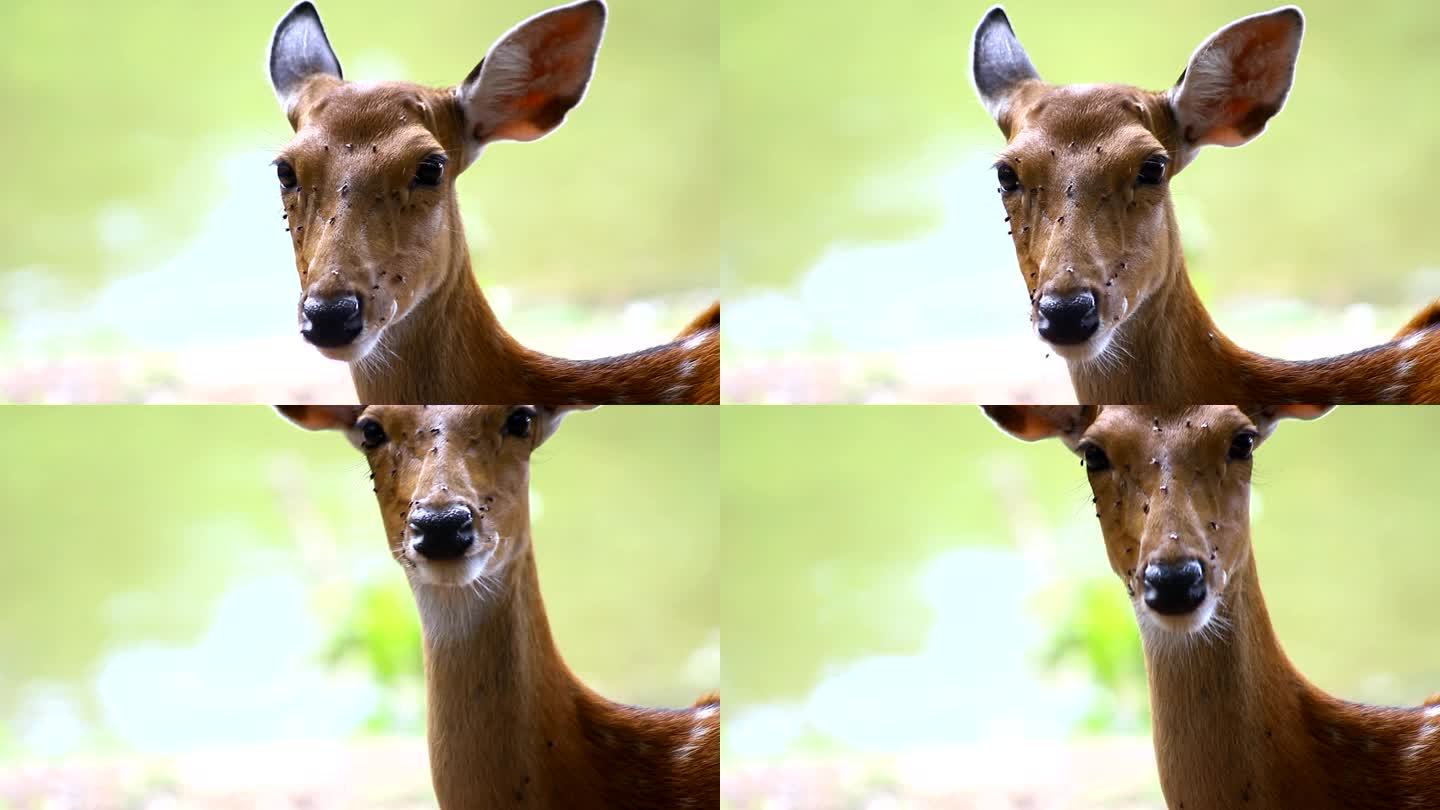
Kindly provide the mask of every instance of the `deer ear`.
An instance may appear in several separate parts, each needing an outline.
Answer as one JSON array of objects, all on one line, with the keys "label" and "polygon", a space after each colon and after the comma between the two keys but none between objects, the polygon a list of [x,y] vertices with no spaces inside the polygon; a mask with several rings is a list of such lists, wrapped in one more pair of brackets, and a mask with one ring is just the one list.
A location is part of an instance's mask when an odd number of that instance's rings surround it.
[{"label": "deer ear", "polygon": [[329,42],[315,6],[307,0],[301,0],[278,23],[271,41],[268,63],[272,87],[287,115],[292,114],[301,89],[309,78],[319,74],[329,75],[338,79],[343,78],[340,64]]},{"label": "deer ear", "polygon": [[599,406],[593,405],[567,405],[565,406],[534,406],[541,417],[540,431],[536,443],[537,448],[557,432],[563,419],[574,411],[592,410]]},{"label": "deer ear", "polygon": [[289,405],[275,405],[275,409],[291,423],[308,430],[348,430],[353,427],[363,410],[363,406]]},{"label": "deer ear", "polygon": [[480,146],[495,140],[534,141],[553,131],[582,99],[592,74],[606,19],[606,5],[600,0],[588,0],[550,10],[524,21],[500,38],[456,90],[465,117],[467,156],[477,154]]},{"label": "deer ear", "polygon": [[1303,14],[1296,6],[1288,6],[1237,20],[1216,32],[1198,47],[1169,97],[1186,161],[1203,145],[1239,146],[1258,136],[1284,103],[1292,86],[1304,25]]},{"label": "deer ear", "polygon": [[982,407],[985,412],[1002,430],[1024,441],[1037,441],[1043,439],[1059,437],[1067,446],[1074,447],[1096,417],[1099,409],[1095,406],[1066,406],[988,405]]},{"label": "deer ear", "polygon": [[1248,414],[1259,430],[1262,436],[1268,436],[1282,419],[1314,420],[1333,410],[1334,405],[1326,405],[1291,403],[1257,406],[1250,409]]},{"label": "deer ear", "polygon": [[994,6],[984,15],[973,36],[971,73],[976,92],[986,109],[1009,136],[1007,114],[1011,95],[1026,81],[1040,81],[1040,77],[1015,34],[1002,6]]}]

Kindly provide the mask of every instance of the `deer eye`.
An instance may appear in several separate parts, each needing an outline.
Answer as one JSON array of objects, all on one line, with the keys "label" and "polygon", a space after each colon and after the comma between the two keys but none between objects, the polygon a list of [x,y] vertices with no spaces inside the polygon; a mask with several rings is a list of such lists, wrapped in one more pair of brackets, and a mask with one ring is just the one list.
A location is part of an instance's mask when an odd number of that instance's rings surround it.
[{"label": "deer eye", "polygon": [[441,182],[447,159],[443,154],[433,154],[422,159],[418,165],[413,181],[416,186],[435,187]]},{"label": "deer eye", "polygon": [[520,438],[527,438],[530,434],[533,423],[536,415],[534,410],[528,407],[522,407],[511,410],[502,428],[502,435]]},{"label": "deer eye", "polygon": [[1235,461],[1241,461],[1251,459],[1257,436],[1255,432],[1246,430],[1238,434],[1233,438],[1228,451],[1228,459]]},{"label": "deer eye", "polygon": [[1001,162],[996,165],[997,178],[1002,192],[1007,193],[1013,192],[1020,188],[1020,181],[1018,175],[1009,164]]},{"label": "deer eye", "polygon": [[1081,448],[1085,466],[1089,472],[1101,472],[1110,469],[1111,463],[1103,449],[1092,443],[1086,443]]},{"label": "deer eye", "polygon": [[280,159],[275,162],[277,177],[283,189],[288,191],[297,188],[299,184],[298,177],[292,165],[287,161]]},{"label": "deer eye", "polygon": [[389,438],[380,423],[372,419],[368,419],[359,424],[362,440],[362,447],[370,451],[384,444]]},{"label": "deer eye", "polygon": [[1140,168],[1136,181],[1138,185],[1157,185],[1163,182],[1166,168],[1169,162],[1168,157],[1161,155],[1155,155],[1146,159]]}]

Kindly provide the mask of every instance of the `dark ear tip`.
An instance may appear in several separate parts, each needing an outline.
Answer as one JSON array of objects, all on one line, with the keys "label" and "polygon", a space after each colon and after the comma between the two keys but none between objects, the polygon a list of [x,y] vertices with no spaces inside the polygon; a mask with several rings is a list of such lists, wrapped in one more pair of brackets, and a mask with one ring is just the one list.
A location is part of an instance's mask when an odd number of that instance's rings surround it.
[{"label": "dark ear tip", "polygon": [[996,23],[1002,23],[1008,26],[1009,24],[1008,16],[1005,11],[1003,6],[997,4],[989,9],[983,16],[981,22],[981,27],[987,27]]},{"label": "dark ear tip", "polygon": [[604,0],[585,0],[576,7],[582,8],[590,12],[596,16],[598,20],[603,22],[608,17],[608,7]]},{"label": "dark ear tip", "polygon": [[283,29],[288,24],[300,17],[307,17],[318,23],[320,20],[318,10],[310,0],[299,0],[282,18],[279,27]]},{"label": "dark ear tip", "polygon": [[999,425],[1008,429],[1017,429],[1023,421],[1022,413],[1017,406],[1005,405],[981,405],[983,412],[993,421]]}]

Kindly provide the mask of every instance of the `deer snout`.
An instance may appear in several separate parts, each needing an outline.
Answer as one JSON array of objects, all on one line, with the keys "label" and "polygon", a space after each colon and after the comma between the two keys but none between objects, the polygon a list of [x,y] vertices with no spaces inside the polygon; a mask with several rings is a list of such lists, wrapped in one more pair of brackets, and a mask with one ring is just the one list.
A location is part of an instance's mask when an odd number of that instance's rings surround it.
[{"label": "deer snout", "polygon": [[1143,571],[1144,599],[1146,606],[1160,614],[1174,616],[1188,614],[1200,606],[1206,597],[1207,590],[1204,564],[1194,557],[1170,561],[1157,561],[1148,563]]},{"label": "deer snout", "polygon": [[462,504],[452,504],[438,508],[416,507],[410,512],[408,526],[414,551],[429,560],[452,560],[463,556],[476,541],[475,514],[469,507]]},{"label": "deer snout", "polygon": [[1041,337],[1052,344],[1071,345],[1083,343],[1096,332],[1099,324],[1099,314],[1094,293],[1088,289],[1073,293],[1060,295],[1046,293],[1039,299],[1037,328]]},{"label": "deer snout", "polygon": [[319,347],[332,348],[346,345],[352,342],[363,329],[362,305],[360,299],[353,293],[344,293],[331,297],[307,296],[302,303],[302,317],[301,334],[309,342]]}]

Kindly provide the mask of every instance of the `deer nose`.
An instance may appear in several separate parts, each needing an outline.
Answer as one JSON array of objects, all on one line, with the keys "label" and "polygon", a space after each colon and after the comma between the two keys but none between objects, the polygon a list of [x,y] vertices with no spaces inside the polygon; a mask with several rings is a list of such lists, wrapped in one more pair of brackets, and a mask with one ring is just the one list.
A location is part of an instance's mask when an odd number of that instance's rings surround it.
[{"label": "deer nose", "polygon": [[302,335],[308,342],[320,347],[339,347],[350,343],[360,332],[363,326],[361,301],[354,293],[346,293],[335,297],[323,298],[307,296],[302,305],[303,322],[301,328]]},{"label": "deer nose", "polygon": [[1071,295],[1061,296],[1046,294],[1041,297],[1038,308],[1039,315],[1038,330],[1041,337],[1052,344],[1069,345],[1082,343],[1094,334],[1100,324],[1095,295],[1087,289]]},{"label": "deer nose", "polygon": [[1206,591],[1203,565],[1199,560],[1192,558],[1175,561],[1149,563],[1144,570],[1144,601],[1149,608],[1164,615],[1183,615],[1196,609],[1205,599]]},{"label": "deer nose", "polygon": [[411,511],[408,525],[412,536],[414,551],[432,560],[447,560],[462,557],[475,541],[474,515],[468,507],[461,505],[452,505],[438,509],[415,508]]}]

